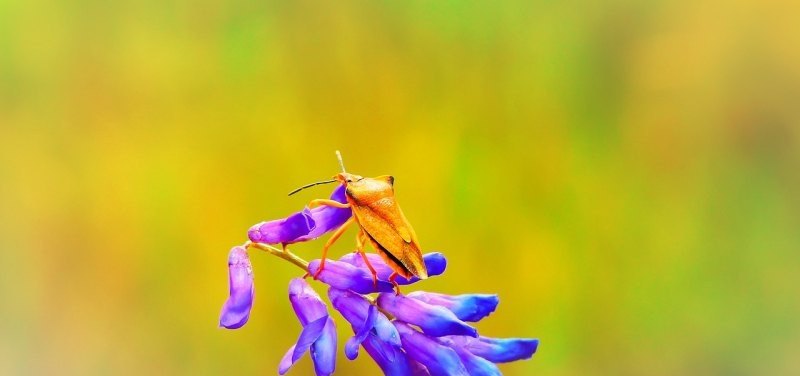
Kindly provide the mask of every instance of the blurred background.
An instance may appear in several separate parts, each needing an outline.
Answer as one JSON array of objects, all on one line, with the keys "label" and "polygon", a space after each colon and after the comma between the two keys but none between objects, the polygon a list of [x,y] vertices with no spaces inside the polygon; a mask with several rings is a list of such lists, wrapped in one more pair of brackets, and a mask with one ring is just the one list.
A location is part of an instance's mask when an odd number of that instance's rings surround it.
[{"label": "blurred background", "polygon": [[[331,2],[159,1],[128,2],[0,1],[0,370],[0,374],[208,374],[271,375],[300,330],[285,295],[289,279],[300,274],[294,266],[266,254],[253,254],[257,296],[249,324],[236,332],[217,328],[218,313],[227,295],[227,250],[245,241],[248,226],[298,210],[311,199],[328,196],[331,187],[318,187],[287,198],[289,190],[338,172],[334,149],[342,150],[349,171],[367,176],[394,174],[398,199],[426,249],[444,251],[450,260],[447,273],[414,288],[452,293],[491,292],[501,295],[500,309],[478,326],[485,335],[539,337],[542,343],[534,359],[501,366],[507,375],[790,375],[800,373],[800,43],[800,4],[788,1],[640,1],[400,2],[378,1]],[[338,375],[374,375],[378,369],[364,353],[353,363],[340,356]],[[307,259],[319,257],[324,239],[292,248]],[[331,251],[337,256],[353,250],[353,229]],[[307,375],[312,370],[307,356],[289,375]],[[343,341],[350,328],[336,315]]]}]

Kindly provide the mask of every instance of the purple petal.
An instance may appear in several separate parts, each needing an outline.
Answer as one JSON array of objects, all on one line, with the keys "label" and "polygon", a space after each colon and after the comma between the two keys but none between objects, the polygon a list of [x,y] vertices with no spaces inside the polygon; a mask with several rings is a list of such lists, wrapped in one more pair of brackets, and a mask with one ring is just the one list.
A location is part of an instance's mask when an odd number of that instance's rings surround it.
[{"label": "purple petal", "polygon": [[281,375],[285,374],[291,367],[294,363],[292,360],[292,356],[297,345],[292,345],[285,354],[282,358],[279,364],[279,369],[278,373]]},{"label": "purple petal", "polygon": [[445,307],[456,315],[460,320],[471,322],[476,322],[494,312],[499,302],[497,295],[489,294],[466,294],[453,296],[449,295],[419,291],[415,291],[407,295],[407,296],[424,302],[433,305]]},{"label": "purple petal", "polygon": [[314,343],[311,348],[311,356],[317,376],[327,376],[332,374],[335,369],[337,346],[337,335],[334,321],[328,316],[326,323],[320,336]]},{"label": "purple petal", "polygon": [[[434,276],[442,274],[446,268],[446,259],[442,253],[436,252],[424,254],[423,259],[429,276]],[[372,253],[367,253],[368,260],[376,271],[379,280],[388,282],[389,276],[394,272],[383,260],[379,255]],[[340,261],[362,268],[366,268],[366,264],[360,254],[354,252],[343,256]],[[413,276],[410,281],[404,277],[400,276],[395,281],[400,285],[407,285],[419,281],[419,278]]]},{"label": "purple petal", "polygon": [[285,355],[278,370],[282,374],[308,350],[310,351],[317,375],[330,375],[335,368],[336,343],[337,345],[335,325],[333,321],[328,315],[326,306],[319,296],[308,284],[303,278],[295,278],[290,281],[289,290],[289,298],[294,310],[303,326],[303,329],[296,344],[292,349],[292,353],[288,360]]},{"label": "purple petal", "polygon": [[305,326],[312,322],[328,315],[327,308],[325,304],[318,295],[303,278],[295,278],[290,281],[289,288],[289,298],[293,308],[301,324]]},{"label": "purple petal", "polygon": [[401,346],[392,344],[381,340],[372,332],[362,344],[365,350],[373,359],[381,369],[386,376],[426,375],[428,373],[415,373],[411,363],[417,363],[409,360],[407,354],[402,351]]},{"label": "purple petal", "polygon": [[476,356],[460,346],[449,346],[455,351],[466,368],[469,372],[470,376],[501,376],[502,374],[497,366],[493,363],[483,358]]},{"label": "purple petal", "polygon": [[[304,210],[284,218],[260,223],[251,227],[248,232],[248,236],[251,241],[272,244],[288,244],[306,241],[314,239],[341,226],[352,214],[350,208],[337,208],[325,206]],[[340,185],[333,192],[330,198],[336,202],[346,203],[344,186]]]},{"label": "purple petal", "polygon": [[304,326],[295,345],[295,349],[291,357],[292,363],[294,363],[301,358],[303,354],[310,349],[312,345],[320,336],[326,324],[329,317],[328,316],[324,316]]},{"label": "purple petal", "polygon": [[426,367],[430,374],[435,376],[442,375],[469,375],[457,354],[454,350],[419,332],[404,323],[398,322],[394,323],[400,335],[403,346],[409,356]]},{"label": "purple petal", "polygon": [[[379,280],[388,280],[389,276],[393,271],[383,260],[378,254],[372,253],[365,253],[370,263],[376,271]],[[352,252],[346,254],[339,259],[339,261],[347,263],[363,269],[367,268],[362,256],[357,252]]]},{"label": "purple petal", "polygon": [[286,218],[259,223],[251,227],[248,231],[248,236],[251,241],[272,244],[289,243],[300,237],[309,233],[316,226],[310,210],[306,209],[302,211],[291,215]]},{"label": "purple petal", "polygon": [[338,289],[334,288],[330,288],[328,292],[328,296],[334,308],[339,311],[348,322],[350,322],[356,332],[362,330],[361,325],[366,321],[368,310],[371,305],[364,297],[351,291]]},{"label": "purple petal", "polygon": [[[363,329],[361,325],[366,322],[367,314],[369,309],[372,305],[362,296],[351,291],[330,288],[328,294],[334,308],[338,310],[353,327],[354,332],[358,332]],[[389,320],[381,312],[376,316],[373,328],[378,338],[383,341],[399,346],[400,344],[399,336],[396,330]]]},{"label": "purple petal", "polygon": [[411,367],[411,372],[410,374],[414,376],[430,376],[430,373],[425,366],[418,362],[412,359],[409,359],[410,369]]},{"label": "purple petal", "polygon": [[404,296],[391,293],[381,293],[378,297],[377,301],[379,306],[395,316],[398,320],[419,326],[426,334],[438,337],[448,335],[460,335],[477,336],[477,330],[460,320],[450,311],[445,308],[428,304],[418,300]]},{"label": "purple petal", "polygon": [[[351,290],[358,293],[365,294],[376,292],[384,292],[393,291],[393,285],[385,281],[378,281],[377,286],[375,285],[370,272],[365,268],[359,268],[347,263],[331,260],[327,260],[323,270],[319,275],[319,279],[323,282],[338,289]],[[319,266],[320,260],[318,259],[310,262],[308,271],[311,275],[315,275]]]},{"label": "purple petal", "polygon": [[387,343],[392,344],[397,346],[401,346],[401,342],[399,334],[396,329],[392,323],[387,317],[381,314],[377,316],[374,328],[374,332],[378,339]]},{"label": "purple petal", "polygon": [[353,360],[357,358],[359,347],[369,334],[375,324],[378,313],[377,306],[369,305],[367,317],[361,327],[352,338],[347,341],[345,348],[345,353],[348,359]]},{"label": "purple petal", "polygon": [[[396,332],[395,328],[383,314],[378,312],[376,307],[369,303],[363,296],[348,290],[342,290],[334,288],[330,288],[328,294],[332,304],[352,326],[353,330],[357,334],[355,338],[360,334],[365,333],[376,335],[381,340],[393,345],[400,346],[399,336]],[[346,354],[350,360],[355,359],[355,354],[347,353],[354,351],[346,346]],[[374,310],[374,317],[369,317]]]},{"label": "purple petal", "polygon": [[462,336],[448,336],[443,339],[450,342],[451,340],[454,345],[462,347],[471,353],[492,362],[497,363],[509,362],[524,359],[530,358],[537,350],[539,343],[539,339],[519,338],[498,338],[482,337],[474,338]]},{"label": "purple petal", "polygon": [[366,338],[369,332],[364,332],[363,338],[361,338],[357,335],[349,338],[345,344],[345,353],[346,357],[350,360],[355,360],[358,356],[359,352],[359,348],[361,344]]},{"label": "purple petal", "polygon": [[240,245],[231,249],[228,260],[229,276],[229,296],[223,306],[220,317],[220,326],[230,329],[240,328],[248,321],[253,302],[254,296],[253,269],[245,248]]},{"label": "purple petal", "polygon": [[[301,242],[315,239],[325,234],[338,228],[351,217],[352,213],[351,208],[338,208],[327,206],[321,206],[309,210],[316,225],[309,233],[292,241],[292,243]],[[342,203],[347,203],[344,185],[339,185],[331,194],[330,199]]]},{"label": "purple petal", "polygon": [[[393,375],[402,376],[414,374],[406,355],[402,350],[399,334],[391,322],[362,296],[351,291],[330,288],[328,294],[332,304],[353,327],[354,332],[359,333],[366,330],[367,337],[361,344],[367,352],[376,362],[386,375]],[[374,322],[370,328],[367,318],[370,309],[375,309],[376,313]]]}]

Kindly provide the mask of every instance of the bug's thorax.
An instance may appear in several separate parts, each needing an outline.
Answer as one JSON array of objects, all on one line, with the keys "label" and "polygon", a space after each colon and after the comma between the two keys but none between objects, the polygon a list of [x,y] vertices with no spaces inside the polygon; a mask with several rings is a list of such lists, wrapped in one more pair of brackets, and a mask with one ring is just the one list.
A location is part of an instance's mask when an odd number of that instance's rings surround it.
[{"label": "bug's thorax", "polygon": [[347,198],[352,203],[358,205],[368,205],[384,198],[394,196],[393,184],[394,178],[387,175],[374,178],[365,178],[360,176],[347,173],[340,173],[335,177],[345,185]]}]

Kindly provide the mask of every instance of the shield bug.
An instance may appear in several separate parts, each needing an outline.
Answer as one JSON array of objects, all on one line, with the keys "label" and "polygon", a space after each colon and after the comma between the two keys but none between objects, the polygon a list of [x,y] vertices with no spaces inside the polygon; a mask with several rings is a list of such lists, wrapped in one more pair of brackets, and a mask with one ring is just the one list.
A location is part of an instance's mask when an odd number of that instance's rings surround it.
[{"label": "shield bug", "polygon": [[360,230],[356,238],[356,247],[373,276],[373,280],[377,283],[377,273],[370,264],[364,252],[364,243],[369,242],[393,271],[389,279],[400,292],[395,280],[399,275],[408,278],[415,276],[425,280],[428,276],[417,237],[396,201],[394,193],[394,177],[387,175],[369,178],[347,173],[344,168],[341,153],[336,152],[342,171],[329,180],[312,183],[301,187],[289,193],[291,195],[303,189],[317,185],[338,182],[344,185],[347,204],[327,199],[314,199],[307,206],[312,207],[325,205],[340,208],[351,208],[353,216],[334,232],[324,246],[320,266],[314,277],[315,278],[322,272],[329,247],[354,223],[358,224]]}]

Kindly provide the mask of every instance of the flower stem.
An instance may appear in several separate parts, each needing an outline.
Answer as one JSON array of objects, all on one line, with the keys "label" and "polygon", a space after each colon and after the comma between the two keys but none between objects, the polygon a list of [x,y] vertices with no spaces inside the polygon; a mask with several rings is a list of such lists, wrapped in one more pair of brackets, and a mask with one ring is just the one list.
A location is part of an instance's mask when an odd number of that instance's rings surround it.
[{"label": "flower stem", "polygon": [[264,251],[288,261],[302,269],[308,273],[308,268],[309,262],[299,257],[291,252],[287,249],[281,249],[262,243],[248,241],[244,245],[245,248],[252,247]]}]

